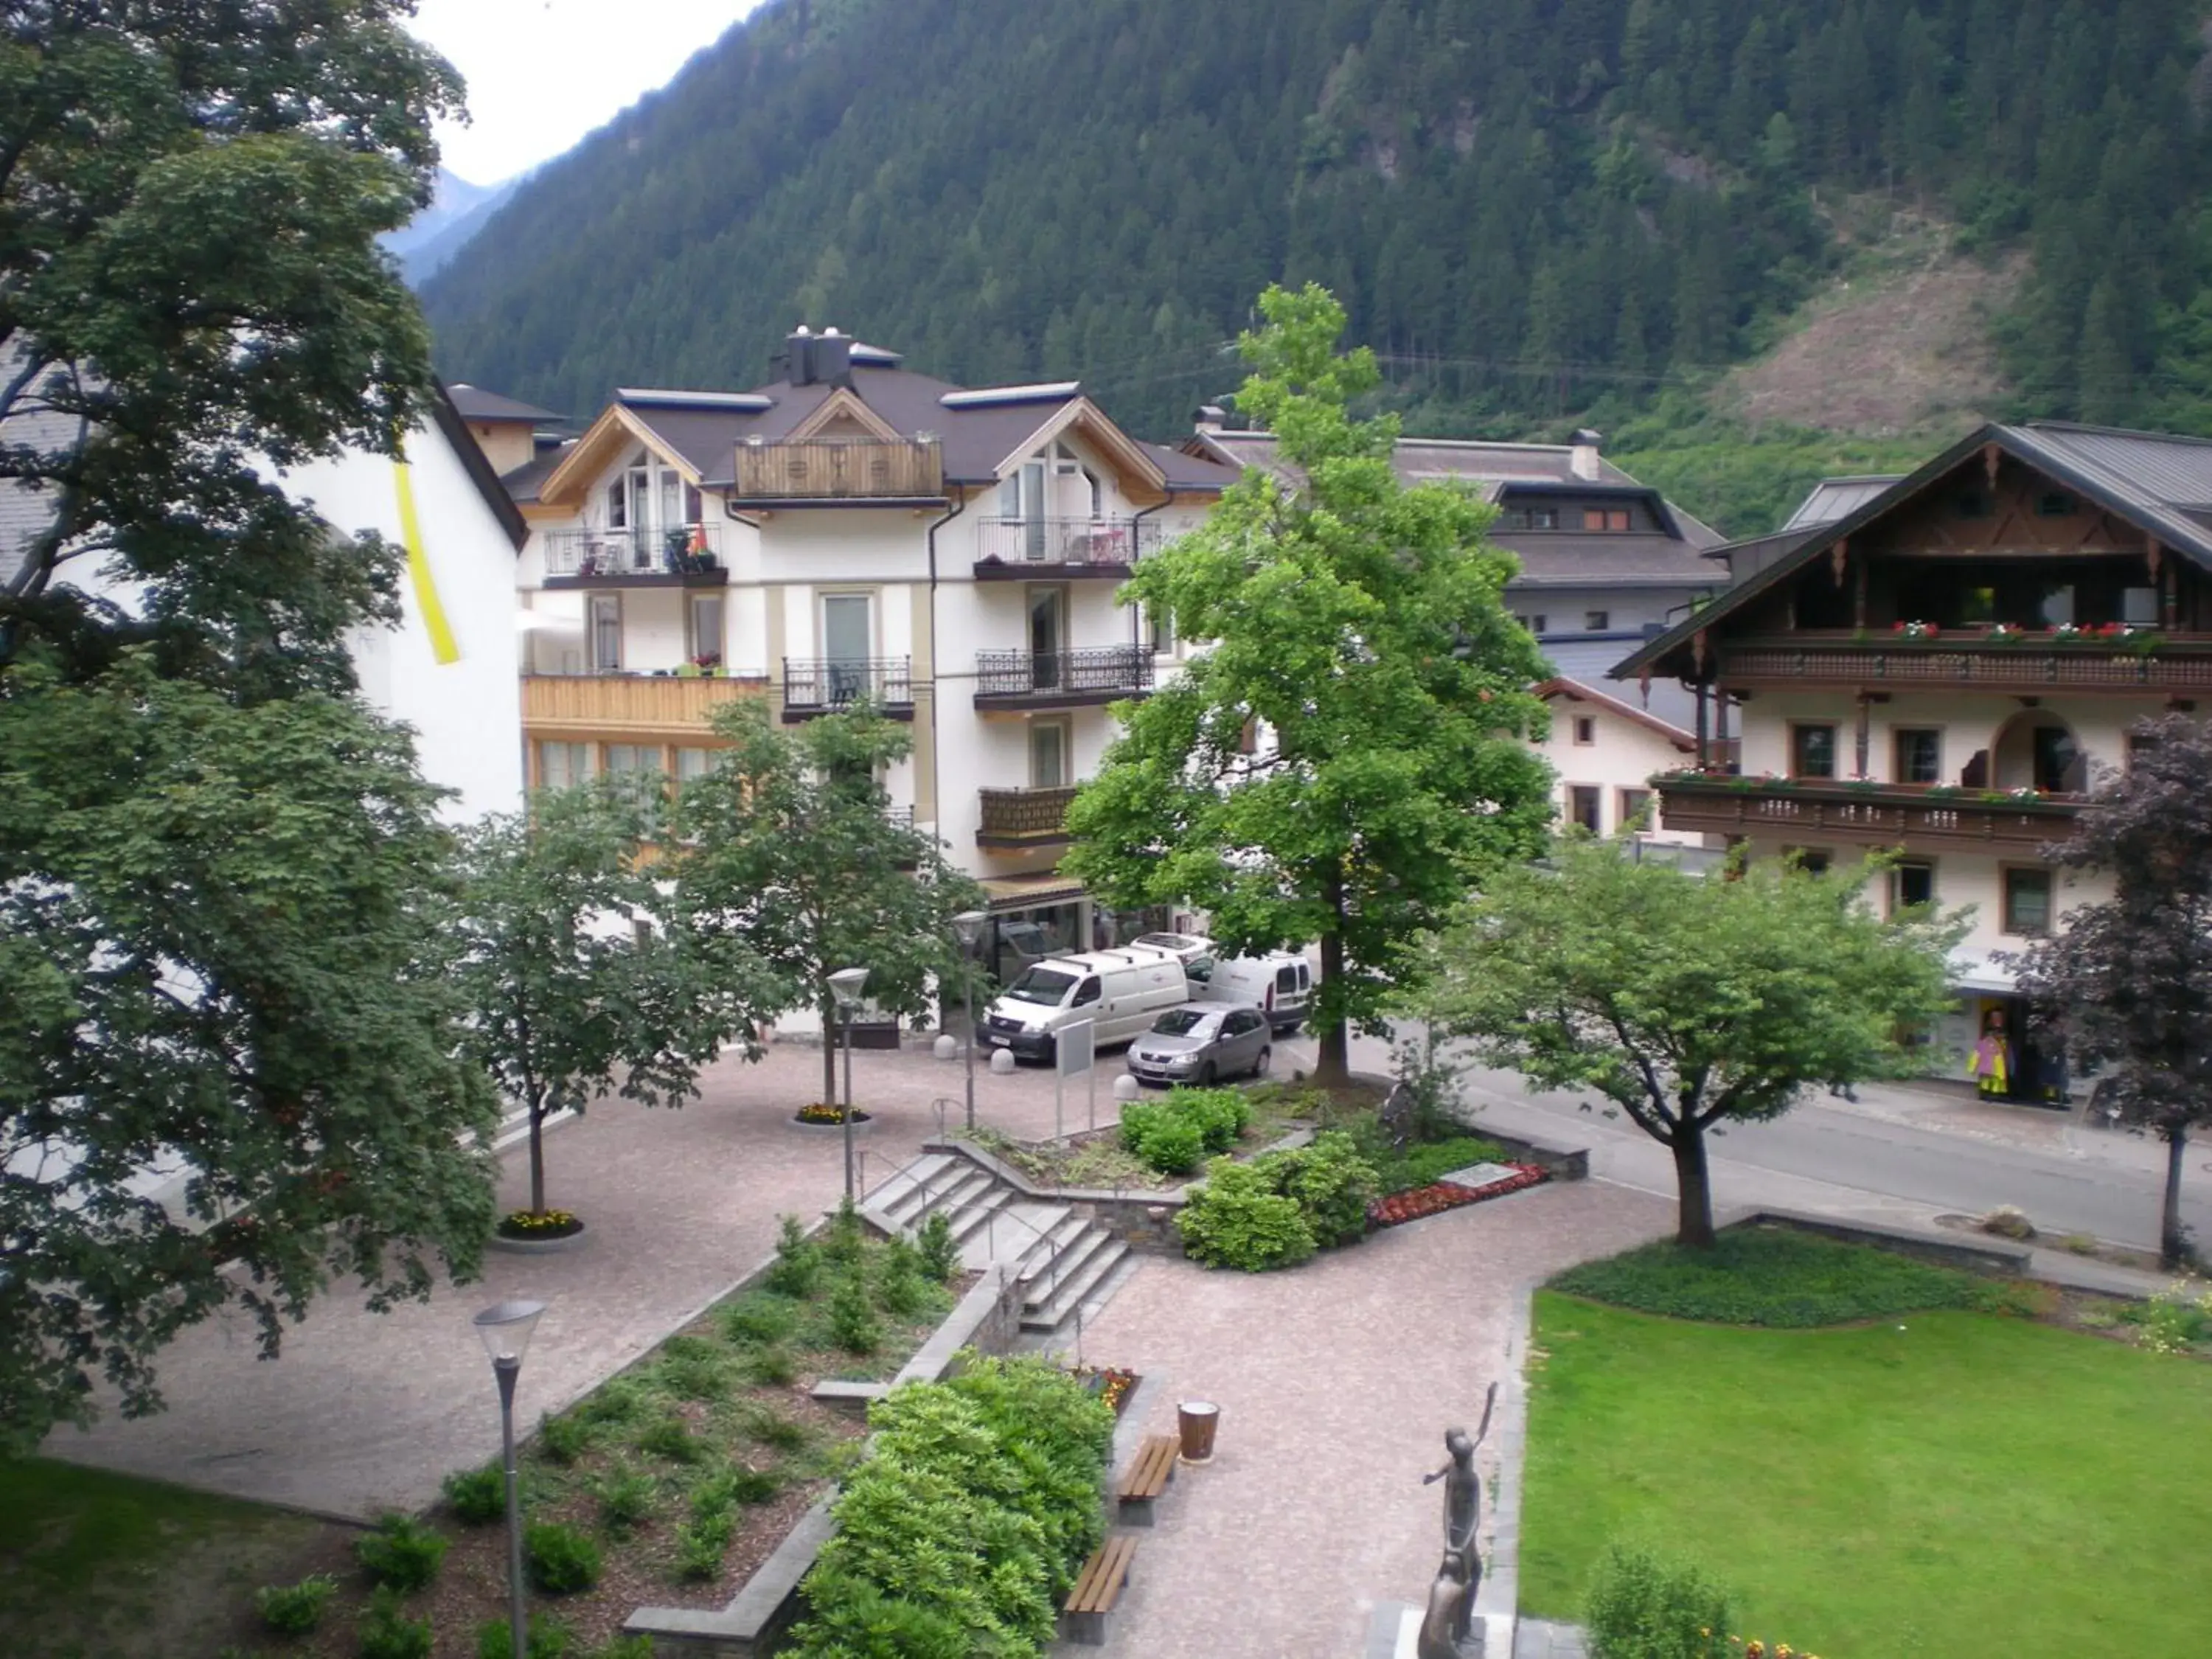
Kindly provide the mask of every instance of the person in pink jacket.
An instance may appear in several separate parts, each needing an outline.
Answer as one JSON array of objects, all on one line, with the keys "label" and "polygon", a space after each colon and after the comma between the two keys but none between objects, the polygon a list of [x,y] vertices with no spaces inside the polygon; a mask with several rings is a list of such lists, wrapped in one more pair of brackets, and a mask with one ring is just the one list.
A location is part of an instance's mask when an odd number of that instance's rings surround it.
[{"label": "person in pink jacket", "polygon": [[1982,1036],[1977,1042],[1969,1060],[1968,1074],[1978,1080],[1978,1092],[1985,1098],[2006,1097],[2009,1091],[2011,1056],[2001,1013],[1992,1011],[1988,1016]]}]

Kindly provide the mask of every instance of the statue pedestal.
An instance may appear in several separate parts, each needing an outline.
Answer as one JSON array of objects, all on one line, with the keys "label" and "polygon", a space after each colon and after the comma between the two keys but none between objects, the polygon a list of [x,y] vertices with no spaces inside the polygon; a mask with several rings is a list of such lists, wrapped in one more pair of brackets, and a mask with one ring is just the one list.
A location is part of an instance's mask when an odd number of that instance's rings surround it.
[{"label": "statue pedestal", "polygon": [[[1419,1659],[1419,1637],[1424,1610],[1397,1601],[1377,1601],[1371,1617],[1369,1638],[1363,1659]],[[1467,1640],[1459,1646],[1457,1659],[1487,1659],[1486,1646],[1486,1620],[1478,1614]],[[1498,1659],[1510,1659],[1510,1655],[1499,1655]]]}]

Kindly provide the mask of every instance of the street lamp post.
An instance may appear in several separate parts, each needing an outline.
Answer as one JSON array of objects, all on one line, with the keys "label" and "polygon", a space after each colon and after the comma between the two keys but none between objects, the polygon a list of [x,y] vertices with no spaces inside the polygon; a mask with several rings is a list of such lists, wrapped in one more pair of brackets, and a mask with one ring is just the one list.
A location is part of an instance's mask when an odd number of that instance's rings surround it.
[{"label": "street lamp post", "polygon": [[965,1061],[965,1127],[971,1131],[975,1127],[974,1049],[976,1036],[976,1024],[974,1002],[975,954],[989,920],[987,912],[971,911],[955,915],[952,921],[963,951],[963,985],[966,1014],[966,1030],[963,1036],[963,1050]]},{"label": "street lamp post", "polygon": [[473,1323],[492,1361],[500,1395],[502,1422],[502,1455],[508,1534],[510,1623],[513,1659],[526,1659],[526,1615],[523,1573],[522,1529],[514,1425],[514,1402],[524,1353],[545,1304],[526,1300],[507,1300],[476,1316]]},{"label": "street lamp post", "polygon": [[844,1190],[847,1201],[855,1201],[851,1065],[851,1028],[853,1011],[860,1003],[870,969],[855,967],[832,972],[828,977],[837,1012],[843,1051],[843,1107],[841,1114],[844,1163]]}]

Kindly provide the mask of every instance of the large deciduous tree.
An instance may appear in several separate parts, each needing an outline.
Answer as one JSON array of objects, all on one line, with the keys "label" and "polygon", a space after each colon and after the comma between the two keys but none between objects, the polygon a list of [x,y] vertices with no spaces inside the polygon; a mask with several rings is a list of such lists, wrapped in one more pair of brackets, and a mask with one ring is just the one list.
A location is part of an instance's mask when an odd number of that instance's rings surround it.
[{"label": "large deciduous tree", "polygon": [[459,97],[452,71],[402,31],[405,0],[17,0],[0,6],[0,1438],[20,1449],[56,1421],[88,1419],[101,1373],[132,1413],[157,1407],[151,1356],[179,1330],[228,1303],[252,1310],[266,1352],[329,1278],[357,1275],[375,1304],[428,1289],[435,1263],[471,1271],[490,1221],[490,1168],[471,1139],[491,1122],[492,1091],[461,1056],[451,995],[430,970],[447,843],[404,738],[355,701],[347,630],[397,619],[397,559],[375,537],[348,538],[269,483],[263,470],[351,447],[393,453],[431,392],[426,331],[376,240],[427,200],[435,158],[429,123]]},{"label": "large deciduous tree", "polygon": [[543,1127],[557,1110],[581,1112],[593,1096],[608,1091],[648,1106],[678,1105],[696,1094],[696,1076],[730,1036],[749,1046],[764,975],[744,950],[722,951],[712,973],[666,924],[664,892],[645,856],[652,802],[610,779],[533,795],[528,815],[495,815],[463,832],[460,890],[451,933],[454,982],[468,1010],[467,1049],[528,1114],[531,1212],[546,1212]]},{"label": "large deciduous tree", "polygon": [[1947,1006],[1944,958],[1961,925],[1920,912],[1883,920],[1863,902],[1872,862],[1855,875],[1815,873],[1771,860],[1702,878],[1629,857],[1622,843],[1566,839],[1551,866],[1504,869],[1428,947],[1423,986],[1405,1005],[1444,1034],[1469,1040],[1483,1060],[1521,1072],[1534,1087],[1590,1090],[1671,1151],[1679,1183],[1678,1241],[1691,1247],[1714,1240],[1705,1133],[1720,1123],[1765,1121],[1790,1109],[1805,1088],[1903,1073],[1912,1063],[1905,1042]]},{"label": "large deciduous tree", "polygon": [[1314,1015],[1323,1084],[1346,1080],[1350,1027],[1376,1028],[1407,947],[1485,872],[1540,849],[1551,813],[1547,769],[1526,744],[1546,719],[1530,689],[1545,673],[1540,652],[1500,602],[1516,561],[1483,539],[1491,509],[1462,486],[1402,487],[1392,466],[1395,419],[1354,420],[1349,405],[1378,380],[1370,352],[1336,353],[1345,313],[1324,289],[1263,294],[1266,327],[1241,342],[1253,372],[1237,397],[1238,410],[1275,433],[1294,480],[1249,471],[1200,529],[1142,562],[1126,592],[1204,647],[1153,696],[1121,712],[1125,729],[1068,815],[1076,845],[1066,864],[1099,894],[1126,906],[1183,901],[1209,913],[1213,937],[1240,952],[1319,941],[1322,973]]},{"label": "large deciduous tree", "polygon": [[2189,1235],[2180,1218],[2181,1178],[2191,1132],[2212,1122],[2212,728],[2191,715],[2178,714],[2138,724],[2129,771],[2107,781],[2077,817],[2072,836],[2050,855],[2060,866],[2112,878],[2113,896],[2068,910],[2061,930],[2023,956],[2018,988],[2064,1037],[2069,1065],[2075,1068],[2112,1067],[2100,1088],[2126,1122],[2166,1140],[2168,1161],[2160,1211],[2160,1253],[2168,1267],[2182,1266],[2191,1254]]},{"label": "large deciduous tree", "polygon": [[[939,841],[890,808],[881,775],[908,753],[911,741],[900,726],[865,708],[781,730],[758,700],[717,710],[715,729],[729,744],[710,771],[683,788],[671,845],[678,921],[708,961],[764,962],[774,974],[759,1010],[762,1017],[805,1007],[817,1012],[828,1035],[838,1017],[830,975],[857,966],[869,970],[865,994],[878,1008],[895,1014],[919,1014],[928,1007],[932,987],[957,986],[971,969],[960,949],[952,919],[983,902],[981,889],[946,863]],[[835,1048],[824,1041],[823,1101],[836,1100]]]}]

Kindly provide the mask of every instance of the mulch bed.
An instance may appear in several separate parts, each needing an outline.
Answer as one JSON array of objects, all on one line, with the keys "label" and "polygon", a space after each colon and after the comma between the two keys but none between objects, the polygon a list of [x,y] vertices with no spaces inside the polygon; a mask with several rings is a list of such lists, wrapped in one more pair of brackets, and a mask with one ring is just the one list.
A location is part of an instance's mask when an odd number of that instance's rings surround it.
[{"label": "mulch bed", "polygon": [[1509,1166],[1515,1173],[1480,1188],[1469,1188],[1443,1180],[1386,1196],[1369,1207],[1370,1225],[1376,1230],[1398,1225],[1447,1211],[1512,1194],[1550,1180],[1549,1172],[1535,1164],[1515,1164]]}]

